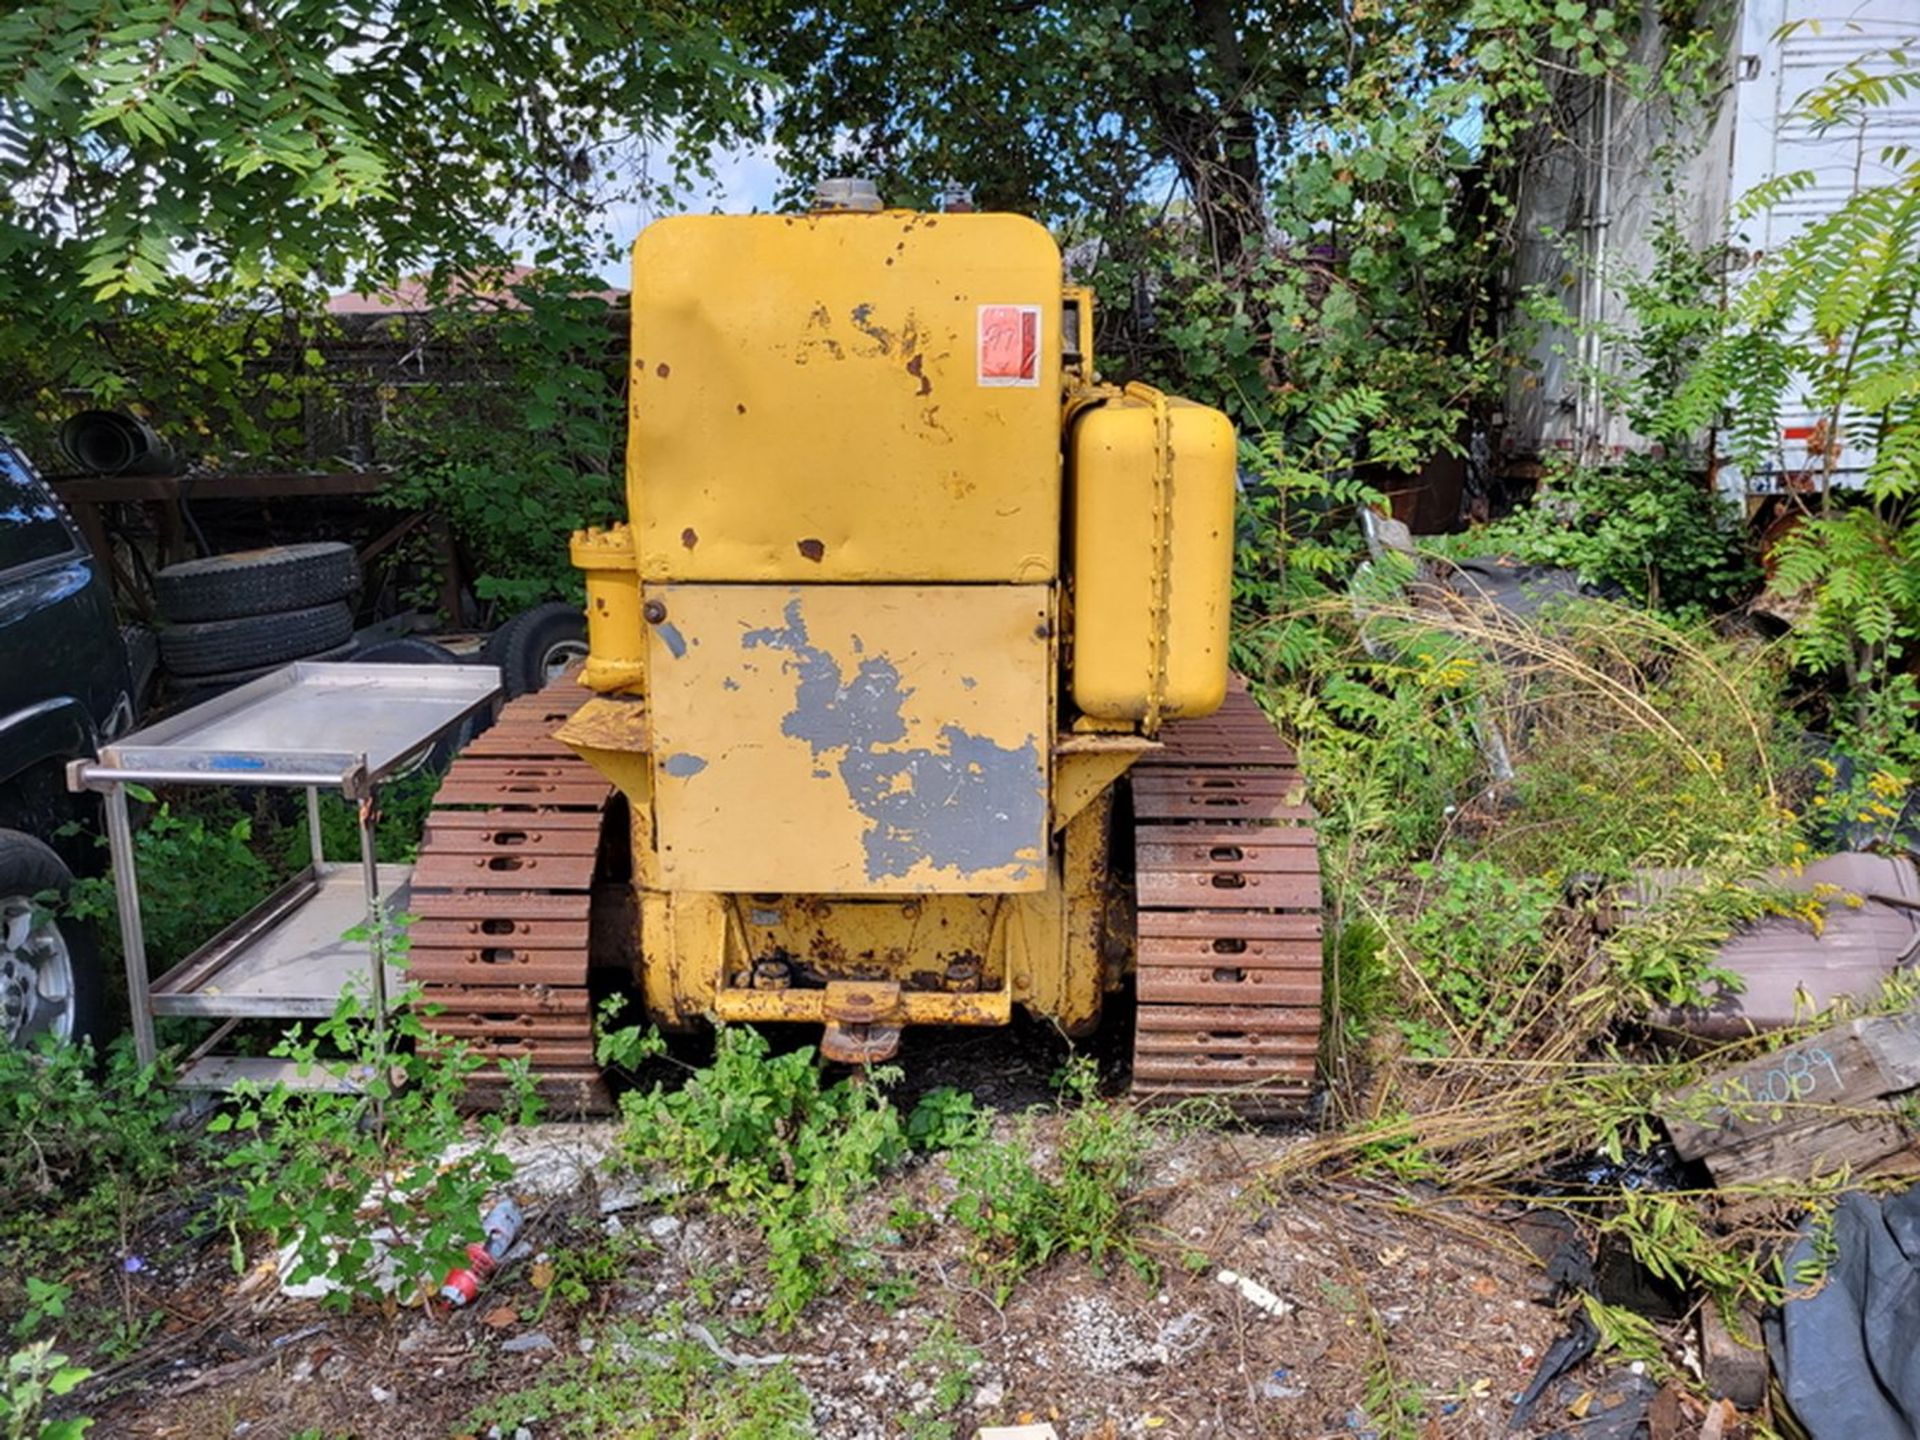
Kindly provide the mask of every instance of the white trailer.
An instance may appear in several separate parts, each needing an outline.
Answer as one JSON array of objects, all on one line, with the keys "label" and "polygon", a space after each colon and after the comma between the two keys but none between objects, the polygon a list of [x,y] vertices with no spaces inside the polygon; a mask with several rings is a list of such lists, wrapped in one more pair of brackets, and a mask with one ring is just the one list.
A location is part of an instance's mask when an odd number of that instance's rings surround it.
[{"label": "white trailer", "polygon": [[[1718,90],[1696,114],[1662,97],[1642,98],[1609,79],[1577,82],[1562,111],[1576,117],[1570,135],[1530,169],[1521,190],[1511,293],[1556,295],[1573,322],[1544,328],[1510,378],[1500,444],[1503,468],[1520,474],[1557,453],[1600,464],[1647,448],[1593,376],[1620,369],[1620,359],[1606,335],[1632,328],[1622,297],[1622,281],[1648,274],[1654,264],[1653,228],[1674,182],[1685,239],[1697,250],[1729,245],[1728,285],[1810,223],[1833,212],[1857,189],[1894,178],[1881,152],[1902,143],[1920,149],[1920,104],[1910,101],[1874,110],[1863,123],[1817,132],[1802,113],[1804,97],[1838,69],[1901,48],[1920,49],[1920,0],[1736,0],[1703,6],[1701,16],[1714,26]],[[1721,485],[1735,495],[1775,493],[1811,469],[1807,449],[1817,417],[1803,409],[1783,415],[1777,455],[1760,473],[1742,475],[1718,465]],[[1764,212],[1736,221],[1739,198],[1773,176],[1810,171],[1815,181]],[[1645,2],[1633,59],[1652,68],[1670,43],[1653,4]],[[1857,481],[1869,456],[1843,451],[1838,481]],[[1708,436],[1693,457],[1704,469],[1715,466]]]}]

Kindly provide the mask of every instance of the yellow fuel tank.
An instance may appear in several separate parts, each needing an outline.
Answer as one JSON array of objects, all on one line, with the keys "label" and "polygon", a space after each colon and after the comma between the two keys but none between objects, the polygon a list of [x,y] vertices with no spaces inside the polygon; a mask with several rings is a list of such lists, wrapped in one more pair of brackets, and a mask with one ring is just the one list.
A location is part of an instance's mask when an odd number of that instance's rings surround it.
[{"label": "yellow fuel tank", "polygon": [[1080,711],[1098,721],[1139,723],[1151,731],[1164,719],[1205,715],[1220,707],[1226,693],[1234,536],[1235,438],[1229,419],[1221,412],[1132,384],[1079,411],[1070,441],[1070,514],[1073,603],[1071,697]]}]

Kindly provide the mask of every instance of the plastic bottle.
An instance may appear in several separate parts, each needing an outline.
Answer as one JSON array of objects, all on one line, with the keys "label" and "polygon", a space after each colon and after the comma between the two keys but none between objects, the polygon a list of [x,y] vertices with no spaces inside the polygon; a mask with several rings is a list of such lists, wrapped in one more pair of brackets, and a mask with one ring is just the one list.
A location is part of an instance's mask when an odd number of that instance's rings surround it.
[{"label": "plastic bottle", "polygon": [[462,1307],[470,1303],[496,1272],[502,1259],[515,1242],[524,1223],[523,1212],[511,1198],[504,1198],[495,1204],[482,1219],[483,1240],[470,1243],[467,1248],[467,1265],[449,1270],[440,1290],[441,1297],[449,1306]]}]

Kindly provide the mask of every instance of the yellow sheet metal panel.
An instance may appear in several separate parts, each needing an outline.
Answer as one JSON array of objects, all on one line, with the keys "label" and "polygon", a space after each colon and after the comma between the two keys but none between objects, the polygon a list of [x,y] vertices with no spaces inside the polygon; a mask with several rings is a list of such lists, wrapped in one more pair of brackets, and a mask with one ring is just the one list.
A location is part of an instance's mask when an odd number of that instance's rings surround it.
[{"label": "yellow sheet metal panel", "polygon": [[1029,891],[1046,886],[1051,676],[1050,586],[818,586],[669,584],[645,586],[657,851],[662,884],[677,890],[831,894]]},{"label": "yellow sheet metal panel", "polygon": [[642,575],[649,580],[936,581],[1043,581],[1055,575],[1059,548],[1060,254],[1048,232],[1023,216],[892,212],[803,216],[683,216],[660,220],[643,231],[634,250],[632,382],[628,482]]},{"label": "yellow sheet metal panel", "polygon": [[1212,713],[1223,701],[1227,682],[1235,480],[1235,437],[1229,420],[1218,411],[1132,385],[1100,406],[1082,411],[1073,427],[1070,449],[1073,623],[1071,692],[1075,705],[1095,719],[1147,722]]}]

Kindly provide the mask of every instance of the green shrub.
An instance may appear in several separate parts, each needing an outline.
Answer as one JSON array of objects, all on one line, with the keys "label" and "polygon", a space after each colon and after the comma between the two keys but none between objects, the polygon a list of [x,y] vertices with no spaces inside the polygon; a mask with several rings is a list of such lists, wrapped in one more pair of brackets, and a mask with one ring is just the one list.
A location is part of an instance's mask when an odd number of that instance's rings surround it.
[{"label": "green shrub", "polygon": [[[157,802],[151,793],[129,786],[135,798],[156,806],[134,835],[144,937],[150,963],[157,971],[178,962],[222,927],[247,912],[271,892],[276,876],[255,845],[254,823],[225,792],[195,794],[189,807]],[[80,878],[74,885],[68,906],[76,916],[100,925],[110,953],[118,954],[117,910],[110,876]]]},{"label": "green shrub", "polygon": [[94,1423],[91,1419],[47,1420],[44,1413],[48,1402],[69,1394],[92,1373],[85,1368],[68,1365],[66,1356],[53,1351],[51,1342],[42,1342],[12,1353],[0,1375],[0,1440],[80,1440]]},{"label": "green shrub", "polygon": [[489,294],[457,293],[447,297],[438,318],[444,341],[485,359],[467,378],[414,392],[392,436],[394,481],[380,502],[405,511],[425,510],[443,517],[478,569],[475,592],[511,613],[547,599],[580,597],[582,582],[568,561],[570,532],[619,518],[623,507],[624,343],[618,315],[600,295],[602,282],[583,274],[541,270],[523,275],[508,287],[516,305],[504,311]]},{"label": "green shrub", "polygon": [[1589,583],[1613,587],[1647,605],[1697,613],[1739,598],[1759,576],[1747,549],[1738,509],[1687,463],[1636,455],[1611,465],[1555,464],[1530,505],[1504,520],[1450,543],[1450,550],[1503,553],[1528,563],[1572,569]]},{"label": "green shrub", "polygon": [[772,1316],[781,1324],[791,1322],[812,1298],[833,1288],[849,1265],[861,1265],[850,1213],[851,1202],[908,1154],[907,1127],[879,1088],[897,1073],[883,1069],[825,1085],[811,1047],[774,1056],[765,1037],[747,1026],[721,1028],[712,1065],[696,1071],[675,1091],[659,1086],[623,1097],[623,1149],[631,1164],[662,1170],[721,1213],[745,1216],[766,1236],[773,1289]]},{"label": "green shrub", "polygon": [[981,1140],[953,1151],[947,1162],[958,1188],[951,1210],[952,1218],[973,1237],[975,1266],[995,1283],[1003,1300],[1019,1280],[1061,1254],[1084,1255],[1097,1270],[1116,1255],[1149,1280],[1157,1271],[1139,1246],[1134,1232],[1140,1204],[1136,1192],[1155,1132],[1141,1113],[1129,1105],[1098,1097],[1093,1062],[1076,1056],[1064,1076],[1065,1097],[1077,1102],[1064,1115],[1053,1165],[1044,1168],[1034,1159],[1039,1145],[1031,1117],[1023,1118],[1010,1141]]},{"label": "green shrub", "polygon": [[1496,1051],[1542,1012],[1535,984],[1547,961],[1547,922],[1559,898],[1559,887],[1541,879],[1512,874],[1494,861],[1449,855],[1438,862],[1415,864],[1415,914],[1404,931],[1404,941],[1425,994],[1444,1012],[1448,1027],[1470,1053]]},{"label": "green shrub", "polygon": [[[242,1183],[231,1221],[294,1251],[288,1281],[328,1280],[328,1303],[340,1306],[381,1293],[381,1249],[393,1257],[392,1278],[403,1301],[438,1282],[474,1239],[486,1200],[514,1171],[498,1144],[509,1123],[533,1119],[535,1112],[525,1061],[510,1064],[510,1106],[479,1116],[476,1133],[461,1107],[468,1080],[481,1061],[431,1034],[418,1007],[419,993],[404,994],[384,1027],[377,1025],[364,997],[349,990],[326,1021],[291,1031],[271,1052],[337,1089],[245,1086],[207,1128],[241,1139],[219,1162]],[[383,923],[373,942],[383,956],[403,945]]]},{"label": "green shrub", "polygon": [[88,1041],[64,1046],[48,1040],[33,1052],[0,1045],[0,1184],[18,1205],[75,1196],[105,1182],[147,1187],[169,1176],[189,1142],[185,1133],[168,1125],[179,1106],[158,1069],[138,1065],[130,1041],[117,1041],[100,1061]]}]

